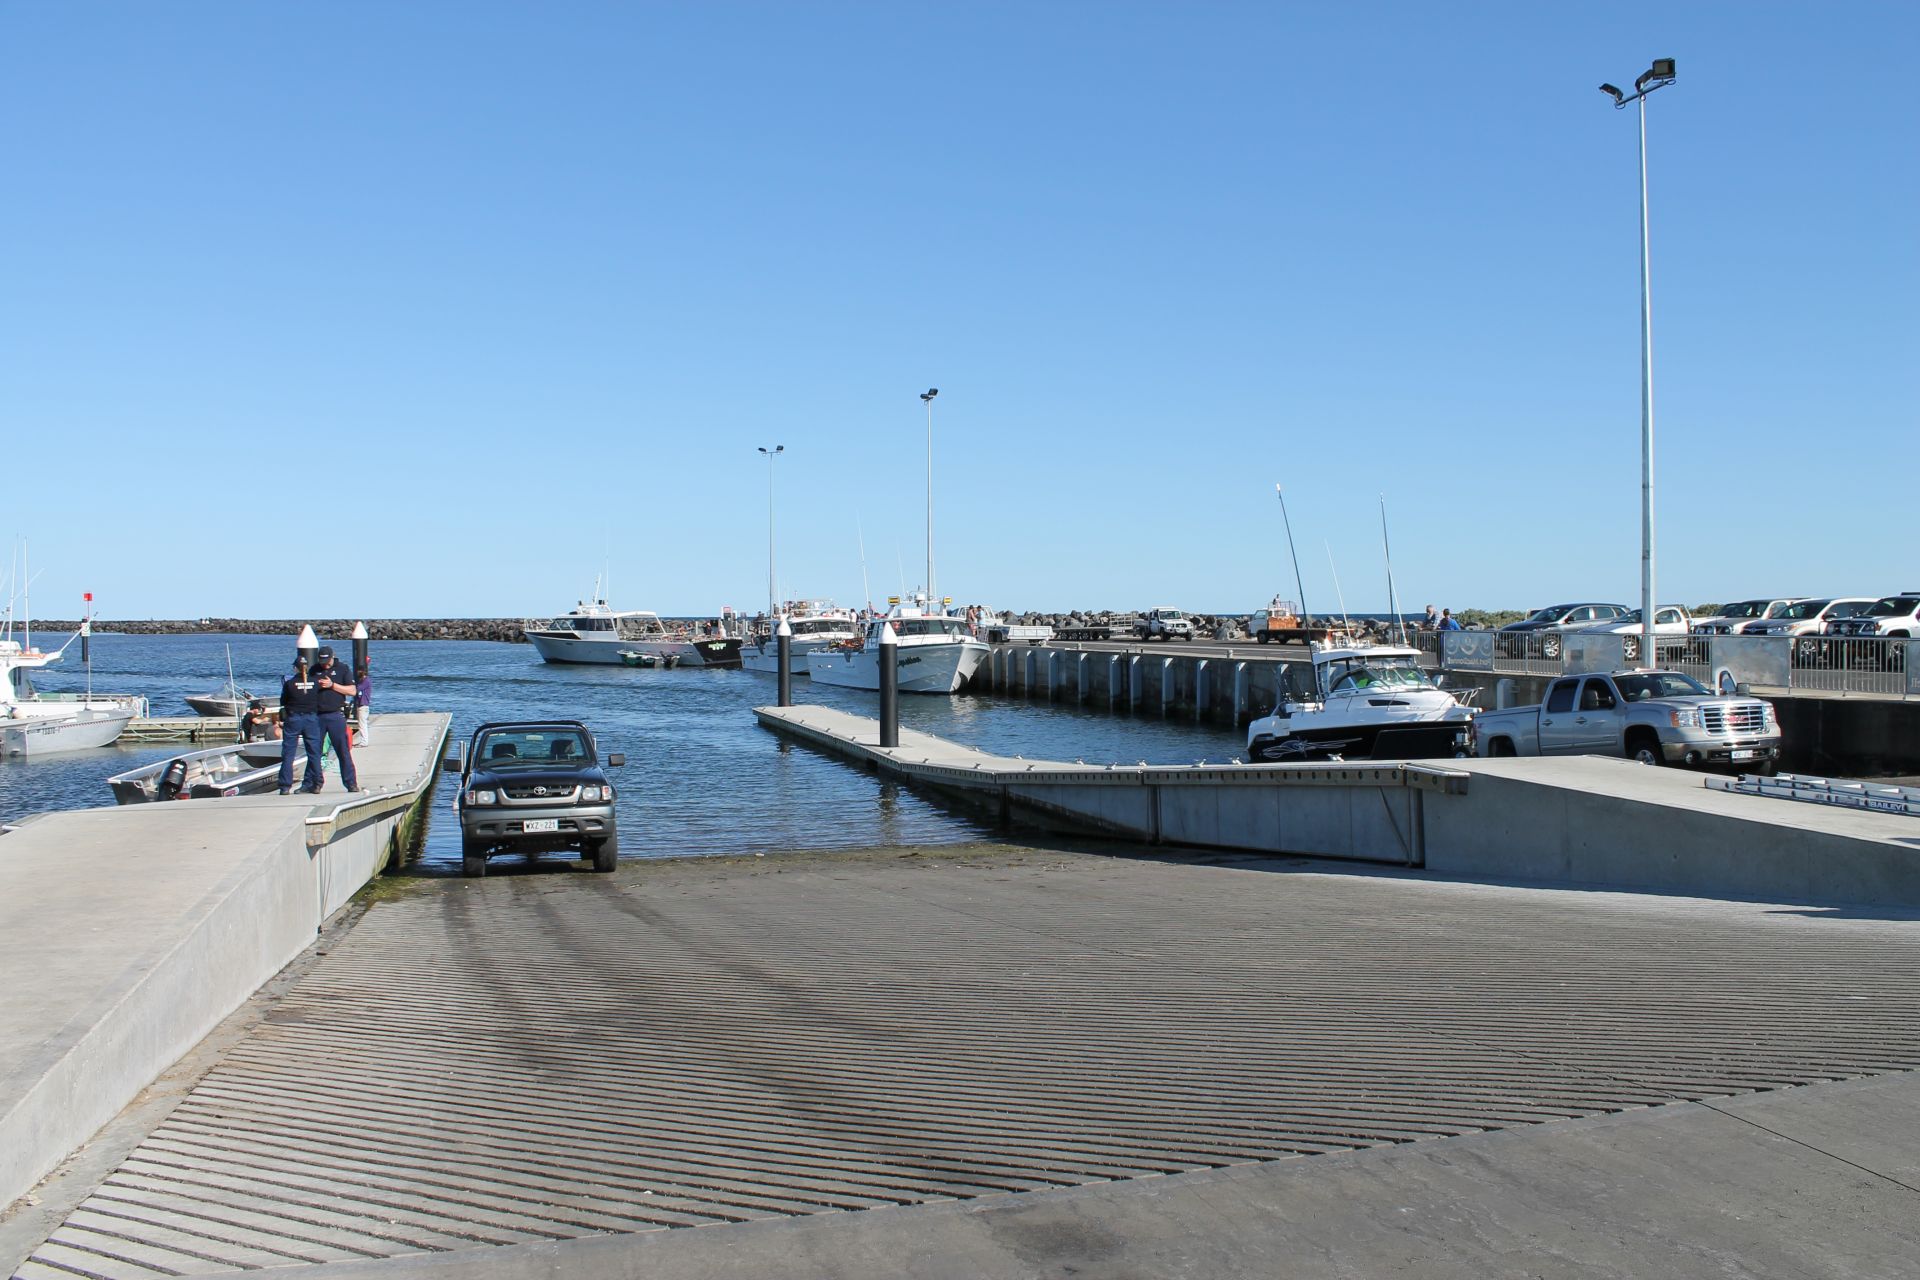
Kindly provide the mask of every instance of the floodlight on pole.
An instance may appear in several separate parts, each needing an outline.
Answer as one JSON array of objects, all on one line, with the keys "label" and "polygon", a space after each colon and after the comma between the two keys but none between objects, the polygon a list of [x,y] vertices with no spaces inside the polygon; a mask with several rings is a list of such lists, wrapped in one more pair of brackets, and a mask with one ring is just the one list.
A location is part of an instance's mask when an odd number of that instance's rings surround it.
[{"label": "floodlight on pole", "polygon": [[1657,59],[1634,81],[1635,93],[1628,95],[1609,83],[1599,86],[1619,110],[1634,102],[1639,104],[1639,130],[1642,368],[1642,558],[1641,663],[1654,666],[1655,604],[1654,440],[1650,279],[1649,212],[1646,148],[1646,98],[1652,91],[1675,82],[1675,59]]}]

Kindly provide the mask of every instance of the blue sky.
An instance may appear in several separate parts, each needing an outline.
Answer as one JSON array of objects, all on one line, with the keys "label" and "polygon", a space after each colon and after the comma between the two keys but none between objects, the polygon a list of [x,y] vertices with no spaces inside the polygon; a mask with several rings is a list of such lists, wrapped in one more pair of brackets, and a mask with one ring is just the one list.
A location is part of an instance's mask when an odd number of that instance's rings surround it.
[{"label": "blue sky", "polygon": [[1272,485],[1284,482],[1311,604],[1332,605],[1329,551],[1353,611],[1384,607],[1377,496],[1388,498],[1402,603],[1521,608],[1561,598],[1639,598],[1637,194],[1633,119],[1595,91],[1672,55],[1682,78],[1650,101],[1662,598],[1693,602],[1772,592],[1876,593],[1920,586],[1916,102],[1910,79],[1920,13],[1913,5],[699,4],[465,3],[0,5],[0,436],[8,442],[3,532],[32,536],[35,612],[61,617],[91,588],[107,616],[523,615],[571,604],[610,563],[616,604],[682,614],[765,602],[765,465],[754,446],[777,443],[782,593],[860,597],[860,532],[876,596],[923,577],[925,430],[917,393],[936,384],[938,571],[942,592],[1005,607],[1246,607],[1292,585]]}]

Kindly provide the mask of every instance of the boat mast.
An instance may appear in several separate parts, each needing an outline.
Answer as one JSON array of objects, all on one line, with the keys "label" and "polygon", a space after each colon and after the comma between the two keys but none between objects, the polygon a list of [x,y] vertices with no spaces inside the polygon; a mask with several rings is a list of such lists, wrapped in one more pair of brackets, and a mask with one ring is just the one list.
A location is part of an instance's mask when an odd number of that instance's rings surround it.
[{"label": "boat mast", "polygon": [[1405,645],[1407,641],[1404,619],[1398,608],[1391,562],[1391,555],[1384,494],[1380,495],[1383,541],[1389,592],[1389,607],[1397,629],[1401,644]]},{"label": "boat mast", "polygon": [[1281,484],[1275,483],[1276,495],[1279,500],[1291,558],[1296,575],[1296,587],[1299,597],[1299,605],[1303,626],[1310,628],[1312,620],[1305,597],[1303,581],[1297,557],[1297,552],[1291,532],[1290,523],[1284,501],[1284,495]]},{"label": "boat mast", "polygon": [[766,456],[768,465],[768,625],[770,634],[776,615],[775,540],[774,459],[784,452],[784,445],[777,445],[771,449],[759,446],[757,451]]},{"label": "boat mast", "polygon": [[1344,602],[1344,598],[1337,575],[1337,568],[1334,563],[1329,542],[1322,540],[1328,554],[1330,569],[1332,573],[1344,629],[1350,633],[1352,629]]}]

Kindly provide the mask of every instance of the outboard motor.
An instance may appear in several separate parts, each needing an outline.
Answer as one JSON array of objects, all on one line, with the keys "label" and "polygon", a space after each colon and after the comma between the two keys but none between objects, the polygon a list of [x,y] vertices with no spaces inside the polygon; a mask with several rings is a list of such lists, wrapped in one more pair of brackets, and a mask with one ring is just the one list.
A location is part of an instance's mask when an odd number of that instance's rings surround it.
[{"label": "outboard motor", "polygon": [[169,762],[156,783],[155,796],[156,801],[167,801],[185,798],[182,794],[187,772],[186,760],[177,758]]}]

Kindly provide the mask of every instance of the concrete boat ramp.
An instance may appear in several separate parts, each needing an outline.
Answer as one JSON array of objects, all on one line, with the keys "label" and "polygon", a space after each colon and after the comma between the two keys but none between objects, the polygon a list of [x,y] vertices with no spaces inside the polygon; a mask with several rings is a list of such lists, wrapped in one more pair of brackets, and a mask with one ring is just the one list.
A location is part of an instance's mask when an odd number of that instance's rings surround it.
[{"label": "concrete boat ramp", "polygon": [[0,1096],[0,1202],[11,1201],[86,1139],[312,941],[317,929],[385,864],[397,837],[429,796],[450,720],[444,715],[379,715],[371,727],[372,744],[355,752],[363,794],[343,794],[329,762],[329,789],[316,796],[261,796],[102,808],[45,815],[15,825],[0,841]]},{"label": "concrete boat ramp", "polygon": [[[0,1223],[0,1261],[22,1277],[138,1278],[272,1269],[295,1280],[359,1277],[1060,1277],[1907,1276],[1920,1252],[1920,913],[1898,907],[1721,900],[1435,874],[1433,850],[1461,838],[1436,811],[1459,801],[1548,785],[1571,816],[1537,837],[1552,870],[1588,855],[1566,843],[1590,792],[1575,782],[1444,766],[1433,781],[1344,778],[1269,783],[1299,797],[1342,786],[1375,807],[1422,797],[1427,868],[1170,849],[1135,837],[1083,849],[1049,841],[781,856],[626,861],[616,875],[506,874],[480,880],[399,878],[336,916],[311,946]],[[1703,808],[1708,821],[1836,823],[1834,840],[1920,839],[1920,822],[1718,795],[1783,812],[1750,818]],[[905,735],[899,762],[985,775],[988,765]]]}]

